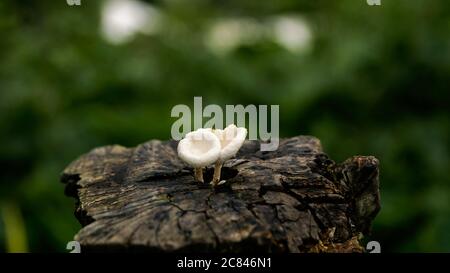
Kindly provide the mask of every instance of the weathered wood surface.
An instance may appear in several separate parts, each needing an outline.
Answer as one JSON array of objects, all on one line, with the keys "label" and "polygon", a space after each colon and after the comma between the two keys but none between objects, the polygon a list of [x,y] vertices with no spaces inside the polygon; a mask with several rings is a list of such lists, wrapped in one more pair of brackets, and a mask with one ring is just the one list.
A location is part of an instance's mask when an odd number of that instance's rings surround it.
[{"label": "weathered wood surface", "polygon": [[[362,252],[358,239],[369,231],[371,223],[380,208],[378,173],[378,160],[370,156],[355,156],[337,165],[322,152],[320,141],[314,137],[300,136],[281,140],[278,150],[271,152],[260,152],[258,141],[247,141],[235,158],[227,161],[223,169],[223,176],[228,183],[216,189],[194,181],[192,169],[179,160],[176,151],[177,142],[152,140],[135,148],[112,146],[97,148],[70,164],[64,171],[61,179],[66,185],[66,194],[77,199],[75,215],[83,227],[74,238],[81,243],[82,251],[174,251],[229,252],[249,251],[260,252]],[[210,167],[205,174],[206,181],[210,181],[213,171]]]}]

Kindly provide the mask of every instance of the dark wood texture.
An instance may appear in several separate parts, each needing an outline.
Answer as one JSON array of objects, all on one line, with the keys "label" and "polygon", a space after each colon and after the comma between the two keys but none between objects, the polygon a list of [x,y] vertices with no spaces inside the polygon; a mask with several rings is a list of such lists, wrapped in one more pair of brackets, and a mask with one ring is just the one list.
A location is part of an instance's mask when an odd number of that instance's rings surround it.
[{"label": "dark wood texture", "polygon": [[[215,189],[194,181],[192,169],[179,160],[176,151],[177,142],[153,140],[133,148],[125,148],[117,145],[97,148],[70,164],[64,171],[61,179],[66,185],[66,194],[77,199],[75,215],[83,227],[74,238],[81,243],[83,251],[164,251],[231,252],[251,251],[256,252],[359,252],[363,251],[358,239],[369,232],[372,221],[380,209],[378,173],[378,160],[370,156],[355,156],[337,165],[322,152],[320,141],[314,137],[300,136],[281,140],[279,148],[273,152],[261,152],[259,142],[247,140],[235,159],[226,162],[222,171],[227,183]],[[205,173],[205,181],[211,180],[213,170],[209,167]]]}]

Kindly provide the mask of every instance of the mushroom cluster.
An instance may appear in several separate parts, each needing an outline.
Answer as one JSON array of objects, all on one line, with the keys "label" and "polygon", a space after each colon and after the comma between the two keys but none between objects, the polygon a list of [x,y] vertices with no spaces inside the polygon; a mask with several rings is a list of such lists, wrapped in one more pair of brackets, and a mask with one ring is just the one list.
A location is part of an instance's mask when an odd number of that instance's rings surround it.
[{"label": "mushroom cluster", "polygon": [[247,133],[247,129],[242,127],[238,127],[233,124],[231,124],[224,129],[220,129],[202,128],[186,134],[185,138],[180,141],[178,145],[178,155],[182,160],[194,168],[194,176],[197,181],[204,182],[203,175],[203,168],[214,163],[214,173],[211,185],[216,186],[223,182],[220,179],[222,166],[225,161],[235,156],[246,139]]}]

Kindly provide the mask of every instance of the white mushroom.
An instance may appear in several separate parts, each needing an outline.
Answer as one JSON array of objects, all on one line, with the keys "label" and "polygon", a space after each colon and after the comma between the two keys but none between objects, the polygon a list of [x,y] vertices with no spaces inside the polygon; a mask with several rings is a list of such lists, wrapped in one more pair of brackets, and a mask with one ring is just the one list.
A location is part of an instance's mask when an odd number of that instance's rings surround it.
[{"label": "white mushroom", "polygon": [[197,181],[204,182],[203,177],[203,167],[211,164],[217,161],[219,158],[221,150],[221,144],[219,140],[215,134],[211,130],[205,129],[199,129],[195,131],[186,134],[185,138],[180,141],[177,148],[179,157],[185,162],[194,168],[195,178]]},{"label": "white mushroom", "polygon": [[243,144],[246,138],[247,134],[247,129],[242,127],[237,127],[232,123],[223,130],[219,129],[213,129],[212,132],[220,139],[221,149],[219,159],[216,161],[212,183],[215,187],[219,183],[221,174],[221,169],[224,162],[229,159],[235,156]]}]

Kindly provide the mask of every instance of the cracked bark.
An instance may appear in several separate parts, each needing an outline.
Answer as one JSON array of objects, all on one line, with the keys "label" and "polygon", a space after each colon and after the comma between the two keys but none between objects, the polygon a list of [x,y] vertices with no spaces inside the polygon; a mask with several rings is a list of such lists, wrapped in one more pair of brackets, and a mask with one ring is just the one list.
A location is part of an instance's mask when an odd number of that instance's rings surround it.
[{"label": "cracked bark", "polygon": [[[77,199],[75,215],[83,227],[74,238],[81,243],[82,251],[148,251],[167,252],[171,251],[224,252],[364,252],[359,242],[361,235],[369,233],[371,224],[380,208],[378,173],[378,160],[371,156],[355,156],[338,165],[323,153],[319,140],[313,137],[301,136],[281,140],[279,148],[273,152],[260,152],[258,141],[246,141],[235,159],[228,160],[223,167],[222,176],[227,182],[216,189],[194,181],[193,170],[178,159],[176,151],[177,142],[153,140],[133,148],[125,148],[117,145],[97,148],[72,163],[64,170],[61,181],[66,184],[65,194]],[[210,167],[205,170],[205,181],[211,181],[214,170]]]}]

